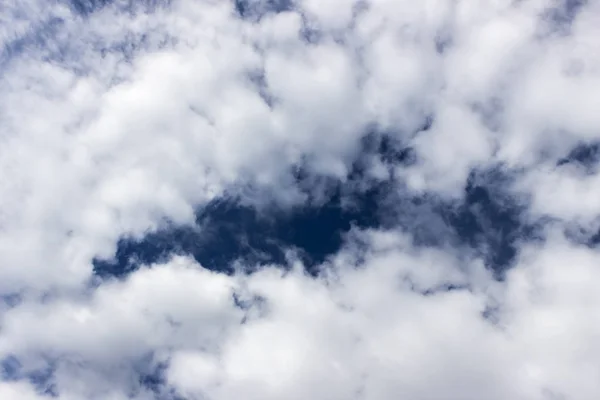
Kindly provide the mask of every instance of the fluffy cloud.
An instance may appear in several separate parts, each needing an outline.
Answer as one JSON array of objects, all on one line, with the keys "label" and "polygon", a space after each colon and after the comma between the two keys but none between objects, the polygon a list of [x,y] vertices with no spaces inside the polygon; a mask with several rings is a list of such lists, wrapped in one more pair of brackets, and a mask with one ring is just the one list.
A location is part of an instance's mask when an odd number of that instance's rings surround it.
[{"label": "fluffy cloud", "polygon": [[[597,399],[600,389],[597,249],[577,242],[568,232],[597,229],[596,171],[578,167],[576,160],[561,163],[574,147],[597,143],[599,67],[598,36],[600,9],[592,2],[535,0],[511,2],[337,0],[328,2],[122,1],[5,2],[0,7],[0,245],[0,398],[181,399],[339,399]],[[309,276],[290,250],[288,264],[256,267],[241,260],[232,275],[208,271],[191,258],[179,255],[152,265],[142,265],[121,280],[94,276],[93,260],[114,257],[118,241],[168,227],[195,225],[198,210],[215,199],[234,197],[268,217],[271,207],[289,214],[311,201],[318,208],[334,190],[366,190],[376,184],[386,184],[384,227],[351,230],[345,237],[344,246]],[[437,247],[424,247],[417,232],[430,223],[441,237],[448,236],[445,217],[433,216],[440,204],[460,203],[474,172],[496,169],[510,177],[506,195],[524,205],[523,217],[542,227],[540,241],[520,241],[510,270],[498,275],[476,254],[442,239]],[[390,162],[382,152],[363,155],[365,135],[370,131],[411,152],[412,162]],[[357,160],[363,160],[361,175],[356,179]],[[489,237],[501,229],[483,226]]]},{"label": "fluffy cloud", "polygon": [[[108,283],[87,296],[16,307],[4,314],[0,351],[5,355],[17,354],[24,370],[39,368],[39,355],[55,360],[53,383],[64,398],[105,398],[129,394],[139,399],[148,393],[135,386],[136,366],[151,353],[151,362],[168,362],[164,386],[173,388],[184,398],[228,399],[243,396],[250,398],[356,398],[385,399],[397,396],[415,398],[450,398],[545,399],[563,395],[592,400],[598,392],[597,365],[600,349],[593,338],[600,334],[600,321],[593,312],[600,304],[595,288],[597,255],[557,237],[540,248],[526,248],[504,282],[495,282],[480,263],[463,261],[444,251],[412,248],[410,238],[392,232],[358,232],[349,245],[325,266],[323,277],[316,279],[303,274],[299,265],[287,273],[273,266],[247,276],[210,273],[184,257],[134,273],[126,281]],[[367,252],[357,250],[355,240],[367,245]]]}]

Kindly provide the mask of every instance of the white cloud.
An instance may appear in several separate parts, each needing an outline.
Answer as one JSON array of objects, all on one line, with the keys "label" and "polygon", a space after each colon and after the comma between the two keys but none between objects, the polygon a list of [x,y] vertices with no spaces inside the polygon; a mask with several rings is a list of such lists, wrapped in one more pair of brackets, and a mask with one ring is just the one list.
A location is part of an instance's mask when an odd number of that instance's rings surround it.
[{"label": "white cloud", "polygon": [[[289,169],[305,161],[309,172],[345,181],[366,128],[375,126],[415,149],[417,163],[396,170],[397,190],[428,194],[436,198],[460,197],[470,171],[502,163],[519,171],[514,191],[533,200],[527,216],[555,218],[557,230],[567,224],[593,225],[598,217],[596,178],[556,164],[577,142],[598,140],[598,5],[586,2],[567,34],[548,34],[541,17],[552,1],[458,1],[390,2],[294,2],[291,10],[249,22],[237,17],[230,2],[180,0],[151,12],[123,12],[116,3],[83,17],[63,5],[37,1],[3,2],[0,10],[0,295],[21,294],[20,304],[0,307],[0,360],[12,354],[22,363],[22,373],[45,368],[52,359],[52,378],[60,399],[152,399],[155,394],[138,386],[136,365],[151,357],[153,363],[167,362],[167,384],[188,398],[314,399],[596,399],[600,393],[599,338],[597,251],[571,243],[552,230],[543,244],[520,246],[515,266],[500,283],[476,260],[458,256],[453,248],[427,249],[415,246],[409,233],[361,231],[326,266],[329,273],[317,278],[273,266],[248,276],[210,273],[182,257],[134,272],[124,281],[107,281],[90,289],[93,256],[111,257],[119,238],[160,228],[166,219],[179,224],[194,223],[194,210],[216,197],[252,185],[254,203],[266,204],[275,199],[283,208],[304,201]],[[0,381],[0,399],[45,399],[25,378]],[[307,18],[321,38],[314,44],[301,38]],[[434,121],[428,131],[416,133],[430,115]],[[489,307],[496,307],[493,321],[482,316]],[[234,292],[249,309],[236,306]],[[438,290],[450,284],[464,289]]]},{"label": "white cloud", "polygon": [[[297,270],[286,274],[273,267],[249,276],[226,276],[207,272],[187,259],[176,259],[168,264],[138,271],[125,282],[106,284],[87,299],[56,300],[42,305],[18,307],[4,314],[1,347],[3,354],[13,353],[21,360],[35,360],[36,353],[58,357],[57,388],[66,398],[89,397],[96,391],[124,391],[134,383],[125,379],[105,379],[115,371],[133,378],[125,366],[152,351],[161,359],[170,358],[167,381],[188,397],[206,396],[214,399],[247,398],[362,398],[385,399],[397,396],[438,399],[452,398],[543,399],[548,391],[583,399],[593,399],[598,392],[596,363],[600,350],[593,339],[600,333],[600,322],[593,312],[600,304],[595,288],[598,277],[594,270],[597,255],[556,238],[540,248],[527,249],[504,283],[494,282],[480,265],[461,262],[442,251],[411,249],[410,240],[392,233],[369,232],[361,234],[371,249],[362,265],[355,267],[350,261],[353,248],[343,251],[332,265],[335,278],[314,280]],[[242,322],[242,311],[233,304],[233,291],[242,299],[263,298]],[[482,318],[486,304],[500,303],[496,322]],[[434,292],[444,284],[467,285],[470,289]],[[71,360],[79,363],[75,370],[67,364]]]},{"label": "white cloud", "polygon": [[8,383],[2,382],[0,385],[0,394],[3,399],[12,400],[17,400],[21,399],[26,400],[38,400],[43,398],[43,396],[38,395],[33,388],[25,383]]}]

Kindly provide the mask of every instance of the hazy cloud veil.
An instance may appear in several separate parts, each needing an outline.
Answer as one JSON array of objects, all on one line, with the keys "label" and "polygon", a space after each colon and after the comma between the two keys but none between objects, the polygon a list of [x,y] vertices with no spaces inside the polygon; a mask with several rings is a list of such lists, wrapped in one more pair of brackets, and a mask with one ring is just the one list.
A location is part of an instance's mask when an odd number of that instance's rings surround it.
[{"label": "hazy cloud veil", "polygon": [[580,0],[52,0],[2,0],[0,8],[0,400],[81,399],[195,400],[282,399],[350,400],[596,400],[600,398],[600,101],[600,2]]}]

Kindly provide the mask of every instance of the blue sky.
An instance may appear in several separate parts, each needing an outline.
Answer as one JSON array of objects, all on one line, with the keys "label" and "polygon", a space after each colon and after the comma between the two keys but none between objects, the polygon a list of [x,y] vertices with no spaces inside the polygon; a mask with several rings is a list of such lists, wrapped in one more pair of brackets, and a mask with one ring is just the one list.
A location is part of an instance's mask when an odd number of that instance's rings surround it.
[{"label": "blue sky", "polygon": [[599,202],[600,7],[593,2],[565,0],[483,1],[334,0],[324,1],[127,0],[7,1],[0,9],[0,399],[222,400],[267,399],[596,400],[600,395],[600,338]]}]

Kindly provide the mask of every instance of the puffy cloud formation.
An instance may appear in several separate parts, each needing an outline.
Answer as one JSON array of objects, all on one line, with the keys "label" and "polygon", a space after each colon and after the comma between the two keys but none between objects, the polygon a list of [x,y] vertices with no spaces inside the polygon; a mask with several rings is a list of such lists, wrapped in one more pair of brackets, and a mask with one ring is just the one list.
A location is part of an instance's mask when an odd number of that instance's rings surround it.
[{"label": "puffy cloud formation", "polygon": [[[600,395],[600,307],[598,163],[600,84],[600,3],[571,0],[476,1],[334,0],[325,1],[107,0],[5,0],[0,11],[0,399],[220,400],[249,399],[597,400]],[[100,273],[101,260],[116,260],[110,273]],[[234,212],[218,208],[231,201]]]}]

